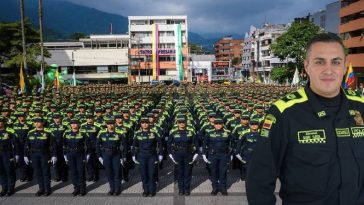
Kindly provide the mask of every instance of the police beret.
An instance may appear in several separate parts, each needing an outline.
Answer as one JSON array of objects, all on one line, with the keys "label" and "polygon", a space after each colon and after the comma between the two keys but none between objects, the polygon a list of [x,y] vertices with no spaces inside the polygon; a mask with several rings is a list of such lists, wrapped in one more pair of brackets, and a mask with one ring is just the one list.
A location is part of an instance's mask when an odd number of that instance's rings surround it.
[{"label": "police beret", "polygon": [[223,124],[223,120],[220,118],[216,118],[214,122],[216,124]]},{"label": "police beret", "polygon": [[114,124],[115,123],[115,119],[113,118],[107,118],[105,121],[106,124]]},{"label": "police beret", "polygon": [[250,125],[259,125],[259,123],[258,119],[251,119],[250,121]]},{"label": "police beret", "polygon": [[55,113],[54,115],[53,113],[53,118],[61,118],[63,116],[59,113]]},{"label": "police beret", "polygon": [[70,120],[70,124],[80,124],[80,121],[76,118],[74,118]]},{"label": "police beret", "polygon": [[186,123],[187,121],[188,120],[184,117],[178,117],[177,120],[178,123]]},{"label": "police beret", "polygon": [[146,117],[142,117],[141,119],[141,123],[149,123],[149,119]]},{"label": "police beret", "polygon": [[123,118],[122,114],[120,113],[115,113],[114,116],[116,118]]},{"label": "police beret", "polygon": [[44,122],[43,118],[39,117],[35,117],[34,119],[33,117],[33,122]]}]

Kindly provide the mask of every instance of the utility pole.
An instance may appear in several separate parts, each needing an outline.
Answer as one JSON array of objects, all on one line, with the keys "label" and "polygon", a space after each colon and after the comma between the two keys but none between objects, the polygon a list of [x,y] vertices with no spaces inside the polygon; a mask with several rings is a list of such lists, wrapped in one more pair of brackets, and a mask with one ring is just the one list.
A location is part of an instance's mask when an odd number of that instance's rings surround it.
[{"label": "utility pole", "polygon": [[[41,57],[41,72],[43,72],[42,75],[44,75],[44,56],[43,33],[43,0],[39,0],[38,4],[39,8],[39,27],[40,41]],[[42,93],[44,88],[42,83],[42,85]]]},{"label": "utility pole", "polygon": [[28,80],[27,76],[29,72],[28,73],[27,59],[27,55],[25,41],[25,33],[24,10],[24,0],[20,0],[20,10],[21,24],[22,42],[22,48],[23,52],[22,53],[23,59],[24,71],[24,75],[25,85],[28,85],[27,80],[28,82]]}]

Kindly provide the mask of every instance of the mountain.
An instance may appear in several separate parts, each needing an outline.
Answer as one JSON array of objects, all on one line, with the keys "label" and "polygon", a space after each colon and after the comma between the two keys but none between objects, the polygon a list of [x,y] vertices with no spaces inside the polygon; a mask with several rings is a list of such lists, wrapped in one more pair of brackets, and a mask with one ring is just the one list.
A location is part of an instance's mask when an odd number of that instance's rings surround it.
[{"label": "mountain", "polygon": [[[44,28],[46,39],[53,40],[67,38],[74,32],[82,32],[88,35],[91,34],[104,34],[109,33],[110,25],[112,22],[113,33],[126,33],[128,29],[128,19],[123,16],[104,12],[65,1],[43,1],[44,18]],[[0,21],[10,22],[11,21],[17,21],[20,19],[19,4],[19,0],[0,0]],[[37,28],[38,26],[38,0],[25,0],[25,17],[26,15]]]},{"label": "mountain", "polygon": [[[91,8],[66,1],[51,1],[47,0],[43,2],[44,18],[44,29],[45,41],[60,41],[69,39],[70,35],[75,32],[81,32],[87,35],[92,34],[106,34],[110,32],[110,23],[112,23],[113,33],[126,33],[128,30],[128,18],[121,15],[112,14],[97,10],[98,9]],[[19,21],[20,17],[19,6],[19,0],[0,0],[0,21],[10,22],[15,21]],[[189,32],[189,42],[196,44],[201,45],[206,49],[213,52],[213,44],[224,35],[222,34],[207,34],[203,36],[193,32]],[[25,17],[26,15],[37,28],[38,26],[38,0],[25,0]]]}]

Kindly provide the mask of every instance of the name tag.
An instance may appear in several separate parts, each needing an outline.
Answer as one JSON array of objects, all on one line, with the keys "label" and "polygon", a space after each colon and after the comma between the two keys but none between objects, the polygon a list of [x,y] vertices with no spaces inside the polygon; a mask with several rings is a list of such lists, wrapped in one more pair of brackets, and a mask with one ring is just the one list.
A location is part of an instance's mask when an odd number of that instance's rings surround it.
[{"label": "name tag", "polygon": [[353,138],[359,138],[364,137],[364,127],[351,127],[352,135],[353,133]]},{"label": "name tag", "polygon": [[298,142],[301,144],[319,144],[326,143],[326,138],[325,131],[323,130],[309,130],[305,131],[299,131],[298,134]]}]

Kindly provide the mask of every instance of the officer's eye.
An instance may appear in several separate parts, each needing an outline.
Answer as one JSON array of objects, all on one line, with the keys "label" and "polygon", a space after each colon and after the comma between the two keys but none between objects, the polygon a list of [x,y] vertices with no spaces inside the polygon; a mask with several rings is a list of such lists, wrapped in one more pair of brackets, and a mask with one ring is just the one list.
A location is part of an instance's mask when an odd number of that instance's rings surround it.
[{"label": "officer's eye", "polygon": [[341,65],[341,61],[339,60],[335,60],[331,63],[334,65]]},{"label": "officer's eye", "polygon": [[318,60],[314,62],[316,65],[324,65],[324,61],[322,60]]}]

